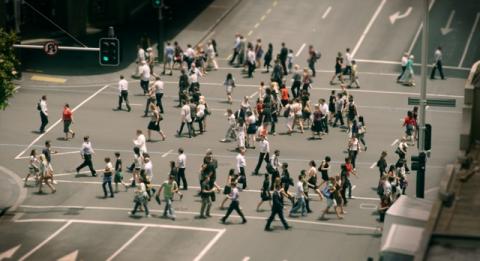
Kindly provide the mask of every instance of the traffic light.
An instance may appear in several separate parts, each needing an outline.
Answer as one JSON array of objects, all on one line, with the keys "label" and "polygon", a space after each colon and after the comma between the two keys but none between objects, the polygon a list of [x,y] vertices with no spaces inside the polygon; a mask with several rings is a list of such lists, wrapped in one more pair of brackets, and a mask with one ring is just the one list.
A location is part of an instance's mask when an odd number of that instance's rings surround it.
[{"label": "traffic light", "polygon": [[118,66],[120,61],[119,52],[120,48],[120,44],[118,39],[116,38],[101,38],[99,41],[100,50],[99,55],[99,61],[100,65],[107,66]]},{"label": "traffic light", "polygon": [[162,4],[162,0],[152,0],[152,4],[154,8],[160,8]]},{"label": "traffic light", "polygon": [[424,142],[424,150],[428,151],[431,150],[432,130],[432,126],[430,124],[426,124],[425,126],[425,130],[424,137],[425,137]]},{"label": "traffic light", "polygon": [[426,158],[426,153],[424,152],[422,152],[417,156],[412,155],[411,158],[411,169],[415,171],[423,171],[425,170]]}]

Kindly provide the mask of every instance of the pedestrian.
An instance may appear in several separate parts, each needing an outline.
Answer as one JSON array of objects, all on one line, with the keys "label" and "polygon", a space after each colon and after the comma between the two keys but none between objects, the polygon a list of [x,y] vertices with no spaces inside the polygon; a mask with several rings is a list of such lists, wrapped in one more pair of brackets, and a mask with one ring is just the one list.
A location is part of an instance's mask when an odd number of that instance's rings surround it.
[{"label": "pedestrian", "polygon": [[332,90],[330,96],[329,95],[328,112],[328,125],[332,125],[335,117],[335,107],[336,99],[336,94],[335,90]]},{"label": "pedestrian", "polygon": [[227,117],[227,123],[228,125],[227,130],[225,136],[220,142],[231,142],[231,141],[236,139],[235,131],[236,125],[236,120],[232,110],[231,109],[227,109],[226,115]]},{"label": "pedestrian", "polygon": [[148,197],[149,202],[153,194],[155,194],[155,189],[152,184],[153,180],[153,164],[151,160],[150,161],[150,156],[146,153],[144,154],[143,155],[143,161],[144,159],[143,169],[141,169],[140,174],[141,177],[146,186],[146,190]]},{"label": "pedestrian", "polygon": [[228,103],[231,104],[232,104],[232,93],[233,89],[235,86],[235,81],[231,73],[228,73],[224,82],[224,86],[226,90],[227,100]]},{"label": "pedestrian", "polygon": [[185,171],[186,167],[187,157],[184,152],[183,148],[179,148],[178,151],[177,165],[178,171],[177,183],[179,187],[180,186],[182,181],[183,185],[183,190],[187,190],[188,188],[187,179],[186,181]]},{"label": "pedestrian", "polygon": [[182,101],[183,105],[181,109],[181,124],[179,130],[177,130],[177,137],[181,137],[183,129],[186,123],[187,126],[189,138],[192,138],[192,135],[195,136],[195,132],[194,132],[192,124],[193,120],[191,115],[191,111],[189,101],[185,100],[186,101]]},{"label": "pedestrian", "polygon": [[323,212],[320,218],[321,220],[325,220],[325,214],[329,213],[329,209],[334,206],[335,213],[338,219],[343,219],[343,216],[341,216],[338,210],[338,204],[335,199],[335,193],[338,193],[338,187],[336,183],[335,177],[330,177],[329,181],[325,187],[322,191],[322,192],[324,196],[327,200],[327,206]]},{"label": "pedestrian", "polygon": [[181,74],[179,77],[179,82],[178,87],[179,85],[178,94],[178,99],[179,103],[177,107],[182,107],[184,101],[188,100],[188,89],[190,85],[188,76],[186,73],[185,69],[182,68],[181,70]]},{"label": "pedestrian", "polygon": [[[360,151],[360,146],[358,138],[356,133],[352,133],[352,135],[348,143],[348,153],[349,157],[351,160],[352,165],[355,170],[356,167],[356,160],[357,156]],[[354,125],[356,125],[356,120],[355,123]]]},{"label": "pedestrian", "polygon": [[178,63],[179,67],[179,69],[183,70],[183,66],[182,64],[184,59],[183,57],[183,53],[184,53],[182,49],[178,43],[176,40],[174,43],[174,60],[172,66],[172,68],[176,66],[174,65]]},{"label": "pedestrian", "polygon": [[241,210],[239,203],[239,191],[237,187],[236,183],[232,183],[231,186],[232,190],[230,194],[227,196],[231,201],[230,205],[225,215],[220,221],[224,224],[234,209],[242,219],[242,224],[248,223],[247,222],[247,221]]},{"label": "pedestrian", "polygon": [[266,137],[262,136],[259,136],[260,152],[259,156],[258,161],[254,170],[252,173],[252,175],[259,175],[259,173],[258,173],[263,161],[268,165],[269,164],[270,156],[270,147],[269,142]]},{"label": "pedestrian", "polygon": [[147,48],[146,57],[146,61],[149,67],[150,71],[152,75],[155,75],[153,69],[154,69],[155,61],[156,58],[154,52],[153,53],[153,48],[149,47]]},{"label": "pedestrian", "polygon": [[291,200],[292,206],[294,203],[294,199],[290,194],[288,191],[290,187],[294,185],[293,179],[290,176],[288,169],[288,164],[287,162],[283,162],[282,165],[282,174],[280,180],[280,185],[281,183],[283,193],[287,196],[287,198]]},{"label": "pedestrian", "polygon": [[270,183],[268,173],[265,174],[264,175],[264,179],[261,190],[260,195],[261,200],[260,201],[257,205],[256,211],[259,212],[260,212],[260,208],[264,201],[269,201],[271,206],[271,199],[272,199],[270,191]]},{"label": "pedestrian", "polygon": [[201,189],[200,193],[201,201],[201,207],[199,216],[194,217],[200,219],[204,219],[212,216],[210,214],[211,204],[212,206],[211,197],[211,193],[214,193],[214,188],[210,187],[209,178],[210,180],[209,175],[205,176],[203,181],[201,184]]},{"label": "pedestrian", "polygon": [[367,146],[365,140],[366,126],[365,121],[363,116],[359,116],[358,118],[357,127],[358,131],[357,133],[357,137],[359,140],[363,145],[363,150],[366,151],[367,151]]},{"label": "pedestrian", "polygon": [[92,157],[93,153],[94,155],[94,149],[93,151],[92,145],[89,139],[89,136],[85,136],[83,144],[80,152],[83,160],[83,163],[76,168],[77,175],[79,175],[79,171],[83,168],[87,166],[88,166],[92,176],[96,178],[96,172],[93,166]]},{"label": "pedestrian", "polygon": [[248,73],[248,78],[253,78],[253,72],[255,71],[256,65],[256,58],[254,50],[250,46],[247,51],[247,55]]},{"label": "pedestrian", "polygon": [[335,67],[335,72],[330,81],[330,84],[333,85],[335,84],[334,81],[335,78],[339,78],[337,79],[342,83],[344,83],[343,74],[344,66],[345,68],[343,57],[341,52],[338,52],[335,60],[335,64],[334,69]]},{"label": "pedestrian", "polygon": [[240,43],[240,34],[238,33],[235,34],[235,39],[234,44],[232,57],[230,61],[229,62],[230,65],[234,65],[233,64],[239,53]]},{"label": "pedestrian", "polygon": [[195,109],[195,119],[198,123],[199,127],[199,131],[201,135],[205,130],[204,129],[204,124],[203,124],[206,117],[206,110],[205,101],[201,99]]},{"label": "pedestrian", "polygon": [[62,118],[64,127],[65,138],[66,142],[69,138],[69,134],[71,134],[72,140],[75,136],[75,132],[70,128],[71,124],[73,124],[73,113],[68,103],[67,102],[64,106],[64,109],[62,114]]},{"label": "pedestrian", "polygon": [[308,188],[309,188],[313,189],[316,194],[321,198],[319,199],[323,199],[322,195],[320,191],[320,187],[317,183],[318,179],[317,169],[316,164],[314,160],[311,160],[309,163],[309,168],[306,175],[306,181],[308,186],[306,192],[307,194],[308,192]]},{"label": "pedestrian", "polygon": [[107,188],[106,190],[107,184],[110,192],[110,197],[113,198],[114,196],[112,188],[112,180],[113,172],[114,170],[111,161],[112,160],[108,157],[107,156],[104,160],[106,164],[104,171],[103,181],[102,186],[104,194],[104,198],[107,198]]},{"label": "pedestrian", "polygon": [[123,75],[120,75],[120,79],[118,83],[119,97],[117,110],[122,110],[122,103],[125,102],[127,109],[128,113],[129,111],[130,113],[131,109],[128,98],[128,82],[124,77]]},{"label": "pedestrian", "polygon": [[299,175],[298,177],[298,181],[295,185],[295,204],[290,211],[289,216],[292,217],[300,210],[301,212],[301,216],[306,216],[306,207],[305,198],[307,197],[305,193],[304,188],[303,181],[304,177],[303,175]]},{"label": "pedestrian", "polygon": [[407,63],[408,61],[409,55],[408,53],[404,53],[401,59],[401,72],[397,78],[397,82],[400,82],[400,80],[403,76],[405,72]]},{"label": "pedestrian", "polygon": [[386,151],[382,151],[382,152],[379,159],[376,164],[377,168],[378,167],[380,175],[380,178],[387,173],[386,170],[388,166],[387,162],[386,161],[387,152]]},{"label": "pedestrian", "polygon": [[141,61],[139,69],[140,79],[140,87],[142,88],[144,95],[147,95],[149,87],[149,83],[151,75],[150,67],[149,66],[145,60],[143,61]]},{"label": "pedestrian", "polygon": [[144,112],[144,116],[142,117],[148,117],[149,112],[151,111],[150,108],[150,104],[155,104],[156,100],[156,92],[155,87],[153,85],[149,86],[148,91],[146,95],[146,104]]},{"label": "pedestrian", "polygon": [[256,125],[257,120],[255,116],[252,112],[253,111],[247,111],[246,115],[246,122],[245,120],[247,130],[246,135],[247,133],[246,148],[248,148],[255,149],[255,145],[257,129],[258,129],[257,124]]},{"label": "pedestrian", "polygon": [[343,98],[343,94],[342,93],[338,93],[337,96],[337,98],[335,102],[335,119],[333,122],[332,128],[333,127],[337,127],[337,122],[340,122],[340,127],[343,128],[344,128],[344,124],[343,115],[345,107],[345,102]]},{"label": "pedestrian", "polygon": [[237,138],[237,146],[236,150],[239,151],[246,148],[246,142],[245,144],[246,134],[246,129],[245,124],[243,119],[239,119],[235,129],[235,134]]},{"label": "pedestrian", "polygon": [[268,46],[267,51],[264,56],[264,67],[266,67],[267,68],[266,73],[268,73],[271,66],[271,62],[273,57],[273,47],[272,43],[269,43]]},{"label": "pedestrian", "polygon": [[167,66],[170,71],[169,75],[171,76],[173,73],[174,57],[175,53],[175,49],[171,44],[170,42],[167,42],[164,52],[164,60],[162,76],[166,74],[166,70]]},{"label": "pedestrian", "polygon": [[41,194],[43,193],[42,188],[42,184],[45,183],[51,190],[52,194],[56,192],[56,191],[55,187],[50,183],[53,183],[53,172],[51,168],[50,169],[49,164],[44,154],[39,155],[39,181],[38,179],[39,188],[38,193]]},{"label": "pedestrian", "polygon": [[135,216],[136,212],[139,207],[143,207],[143,208],[145,212],[145,217],[151,217],[149,213],[148,205],[148,201],[147,199],[148,197],[146,189],[146,185],[143,180],[142,177],[138,177],[138,180],[136,181],[139,185],[137,187],[135,191],[134,202],[135,204],[133,210],[127,213],[131,216]]},{"label": "pedestrian", "polygon": [[352,67],[353,56],[350,52],[350,48],[346,48],[346,50],[344,56],[345,66],[344,75],[349,75],[347,76],[351,77],[351,73]]},{"label": "pedestrian", "polygon": [[144,163],[143,155],[141,152],[139,147],[135,147],[133,148],[134,154],[134,159],[133,163],[131,167],[132,171],[132,180],[131,187],[136,187],[136,182],[139,178],[141,170],[145,167],[143,167]]},{"label": "pedestrian", "polygon": [[[283,75],[287,75],[288,74],[287,70],[287,66],[286,64],[288,56],[288,50],[284,42],[282,42],[280,52],[278,56],[283,70]],[[279,84],[280,86],[280,83]]]},{"label": "pedestrian", "polygon": [[210,69],[213,65],[214,70],[218,70],[218,64],[216,58],[217,55],[216,54],[215,48],[212,41],[210,39],[207,44],[207,50],[206,54],[207,58],[207,68]]},{"label": "pedestrian", "polygon": [[165,134],[163,132],[160,127],[160,123],[163,119],[163,118],[158,110],[158,109],[153,103],[151,104],[150,105],[150,109],[152,112],[151,118],[149,123],[147,127],[147,135],[148,139],[145,141],[150,142],[152,141],[151,136],[151,131],[155,131],[159,133],[161,137],[161,138],[163,142],[166,138]]},{"label": "pedestrian", "polygon": [[45,141],[45,146],[42,150],[42,154],[46,156],[45,157],[47,164],[46,168],[47,167],[49,171],[48,173],[51,175],[51,179],[53,184],[57,184],[58,183],[54,180],[53,173],[53,168],[51,156],[52,154],[56,154],[57,152],[56,150],[52,150],[50,140],[46,140],[48,141]]},{"label": "pedestrian", "polygon": [[330,109],[328,104],[327,104],[325,99],[321,98],[319,101],[320,105],[320,110],[322,115],[321,120],[322,130],[323,134],[328,134],[329,132],[329,126],[328,121],[330,113]]},{"label": "pedestrian", "polygon": [[247,187],[247,180],[245,172],[246,165],[247,166],[245,158],[245,150],[244,148],[240,148],[239,152],[236,157],[236,169],[239,176],[239,183],[242,183],[243,189],[246,189]]},{"label": "pedestrian", "polygon": [[350,95],[348,98],[347,113],[347,120],[348,130],[350,131],[352,127],[353,122],[356,118],[358,114],[357,110],[356,105],[354,102],[353,96]]},{"label": "pedestrian", "polygon": [[265,231],[272,231],[271,224],[274,219],[277,214],[284,227],[285,229],[286,230],[291,229],[284,217],[283,210],[284,206],[283,201],[283,196],[282,194],[280,185],[276,185],[272,197],[272,203],[271,214],[267,221],[265,228]]},{"label": "pedestrian", "polygon": [[133,140],[134,146],[134,147],[138,147],[140,151],[140,154],[148,153],[147,152],[146,140],[142,130],[138,129],[136,131],[136,139]]},{"label": "pedestrian", "polygon": [[446,80],[445,79],[443,71],[442,60],[443,58],[442,47],[440,46],[435,50],[434,55],[434,62],[432,70],[430,77],[431,80],[435,79],[435,73],[437,69],[438,69],[440,76],[442,80]]},{"label": "pedestrian", "polygon": [[39,111],[41,120],[41,125],[39,129],[39,133],[43,133],[45,132],[45,128],[49,121],[48,120],[48,114],[47,101],[47,97],[48,96],[44,95],[40,98],[42,99],[37,103],[37,110]]},{"label": "pedestrian", "polygon": [[355,60],[352,60],[350,79],[350,83],[348,86],[348,88],[352,88],[354,84],[357,89],[361,88],[360,87],[360,86],[358,78],[358,73],[357,64]]},{"label": "pedestrian", "polygon": [[120,183],[125,187],[125,191],[129,190],[127,184],[123,181],[122,166],[123,168],[122,161],[122,160],[119,152],[115,152],[115,173],[114,177],[115,189],[115,193],[117,193],[119,192],[118,188],[118,184]]},{"label": "pedestrian", "polygon": [[293,62],[294,54],[292,49],[289,49],[287,57],[287,67],[288,73],[291,73],[292,71],[293,66]]},{"label": "pedestrian", "polygon": [[39,167],[40,163],[38,158],[37,157],[36,150],[34,149],[32,149],[30,154],[28,167],[28,171],[27,175],[24,180],[24,185],[26,188],[28,179],[31,176],[35,178],[36,183],[38,183],[39,179]]},{"label": "pedestrian", "polygon": [[155,88],[155,93],[156,105],[159,109],[162,114],[164,113],[164,109],[162,103],[162,99],[164,95],[164,83],[160,78],[158,75],[155,79],[156,80],[153,85],[154,90]]},{"label": "pedestrian", "polygon": [[163,213],[163,217],[165,218],[169,218],[173,220],[175,220],[175,216],[174,209],[172,206],[173,198],[174,193],[178,193],[178,186],[174,179],[174,177],[169,175],[168,180],[165,180],[160,187],[157,193],[157,197],[159,198],[161,194],[162,190],[163,192],[164,198],[166,205],[165,203],[165,208]]},{"label": "pedestrian", "polygon": [[328,172],[330,169],[330,164],[331,158],[330,156],[326,156],[319,166],[318,171],[320,171],[322,180],[323,180],[321,184],[318,186],[320,187],[329,180],[329,176]]},{"label": "pedestrian", "polygon": [[220,209],[223,210],[226,208],[224,206],[228,199],[229,199],[227,195],[229,195],[231,192],[231,184],[233,183],[237,183],[238,176],[239,175],[235,174],[235,169],[231,168],[229,171],[225,185],[223,189],[223,193],[225,196],[225,197],[221,203],[220,205]]},{"label": "pedestrian", "polygon": [[308,62],[308,66],[311,71],[312,75],[312,77],[314,77],[316,76],[316,72],[315,65],[317,61],[321,58],[321,56],[320,52],[315,51],[313,45],[310,45],[309,48],[309,52],[308,50],[309,57],[307,61]]},{"label": "pedestrian", "polygon": [[417,124],[417,123],[414,116],[412,111],[408,111],[406,116],[403,121],[402,127],[406,128],[405,129],[405,135],[404,137],[406,141],[409,141],[411,146],[413,146],[415,143],[414,132],[415,134],[415,127]]},{"label": "pedestrian", "polygon": [[184,61],[187,65],[189,71],[194,63],[195,52],[192,47],[191,44],[187,44],[187,48],[183,54],[183,57]]},{"label": "pedestrian", "polygon": [[414,55],[410,55],[405,66],[405,71],[401,78],[397,81],[400,83],[404,85],[412,87],[415,86],[414,77],[413,65]]}]

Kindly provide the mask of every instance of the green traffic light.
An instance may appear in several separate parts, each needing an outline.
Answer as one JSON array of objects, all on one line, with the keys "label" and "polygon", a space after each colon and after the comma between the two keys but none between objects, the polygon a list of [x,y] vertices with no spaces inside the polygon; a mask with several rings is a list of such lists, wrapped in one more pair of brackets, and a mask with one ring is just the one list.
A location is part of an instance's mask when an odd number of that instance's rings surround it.
[{"label": "green traffic light", "polygon": [[108,62],[109,60],[108,56],[103,56],[102,60],[103,58],[103,61]]}]

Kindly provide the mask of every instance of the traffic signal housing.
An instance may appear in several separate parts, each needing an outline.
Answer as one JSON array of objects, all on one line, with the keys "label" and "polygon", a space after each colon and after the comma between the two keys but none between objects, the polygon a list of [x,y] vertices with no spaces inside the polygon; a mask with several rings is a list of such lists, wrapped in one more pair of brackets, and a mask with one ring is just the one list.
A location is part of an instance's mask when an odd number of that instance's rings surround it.
[{"label": "traffic signal housing", "polygon": [[118,39],[116,38],[101,38],[99,41],[100,50],[99,53],[99,61],[100,65],[105,66],[118,66],[120,62],[120,43]]},{"label": "traffic signal housing", "polygon": [[152,0],[152,4],[154,8],[160,8],[162,4],[162,0]]},{"label": "traffic signal housing", "polygon": [[425,171],[426,158],[426,154],[425,152],[421,152],[418,156],[412,155],[411,158],[411,169],[415,171]]}]

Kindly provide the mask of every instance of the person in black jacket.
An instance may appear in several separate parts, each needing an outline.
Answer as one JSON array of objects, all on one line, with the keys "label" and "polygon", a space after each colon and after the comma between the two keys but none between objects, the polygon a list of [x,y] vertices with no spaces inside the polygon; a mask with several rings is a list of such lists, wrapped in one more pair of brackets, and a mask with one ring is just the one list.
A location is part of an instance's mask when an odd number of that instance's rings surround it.
[{"label": "person in black jacket", "polygon": [[284,42],[282,42],[281,45],[281,49],[279,54],[279,58],[281,62],[281,65],[283,69],[283,73],[284,75],[288,75],[288,73],[286,63],[288,56],[288,49],[286,47]]},{"label": "person in black jacket", "polygon": [[279,217],[285,229],[287,230],[291,228],[286,221],[284,217],[283,210],[284,205],[283,204],[282,195],[280,191],[280,185],[276,185],[273,193],[272,200],[272,205],[271,214],[267,221],[265,228],[265,231],[270,231],[274,230],[270,227],[272,222],[277,214],[278,214]]}]

